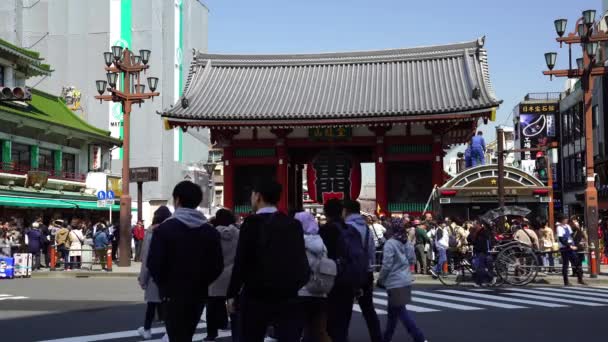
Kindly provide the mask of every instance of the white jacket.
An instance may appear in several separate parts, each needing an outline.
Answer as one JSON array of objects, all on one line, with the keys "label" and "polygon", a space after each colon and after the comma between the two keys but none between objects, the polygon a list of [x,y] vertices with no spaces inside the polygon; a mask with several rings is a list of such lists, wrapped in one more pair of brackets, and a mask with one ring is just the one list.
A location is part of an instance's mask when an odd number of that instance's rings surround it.
[{"label": "white jacket", "polygon": [[439,227],[438,230],[440,229],[443,231],[443,235],[441,239],[437,240],[436,239],[437,246],[443,248],[443,249],[447,249],[449,246],[449,231],[447,228]]}]

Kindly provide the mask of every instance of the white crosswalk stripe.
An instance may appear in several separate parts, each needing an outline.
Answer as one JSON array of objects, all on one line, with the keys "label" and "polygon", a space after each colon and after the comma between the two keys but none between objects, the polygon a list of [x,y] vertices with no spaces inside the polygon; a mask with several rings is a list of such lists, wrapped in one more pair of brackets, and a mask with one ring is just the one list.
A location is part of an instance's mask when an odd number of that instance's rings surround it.
[{"label": "white crosswalk stripe", "polygon": [[454,296],[439,294],[430,292],[420,291],[412,291],[412,294],[423,296],[425,296],[453,301],[468,302],[466,303],[476,304],[507,309],[523,309],[527,307],[495,302],[483,300],[468,298],[462,298]]},{"label": "white crosswalk stripe", "polygon": [[[412,300],[412,301],[418,303],[424,303],[442,307],[452,308],[453,309],[469,311],[476,310],[482,310],[482,308],[463,305],[450,303],[448,302],[443,302],[434,300],[426,299],[414,296],[413,295]],[[385,296],[387,297],[389,295],[382,293],[374,293],[378,296]]]},{"label": "white crosswalk stripe", "polygon": [[[556,297],[560,297],[564,298],[575,299],[588,300],[594,302],[608,303],[608,299],[596,298],[589,296],[585,297],[580,295],[566,294],[552,293],[549,295]],[[547,295],[548,293],[542,291],[514,288],[509,290],[513,291],[533,294],[540,295]]]},{"label": "white crosswalk stripe", "polygon": [[539,290],[555,292],[560,293],[564,293],[578,295],[587,295],[602,298],[608,298],[608,293],[604,294],[605,293],[586,292],[588,291],[569,289],[565,289],[559,288],[561,289],[551,288],[538,288]]},{"label": "white crosswalk stripe", "polygon": [[556,298],[553,297],[536,295],[520,293],[507,293],[507,295],[519,297],[523,298],[538,299],[546,301],[550,301],[562,303],[579,305],[586,306],[604,306],[604,304],[588,302],[572,300],[568,299]]},{"label": "white crosswalk stripe", "polygon": [[18,300],[27,299],[30,297],[20,296],[15,296],[8,294],[0,294],[0,301],[9,300]]},{"label": "white crosswalk stripe", "polygon": [[600,287],[571,287],[567,289],[570,289],[575,290],[583,292],[588,292],[601,293],[608,294],[608,288]]},{"label": "white crosswalk stripe", "polygon": [[552,303],[536,301],[516,299],[512,298],[508,298],[495,295],[491,295],[479,293],[470,293],[465,291],[455,290],[441,290],[441,292],[451,293],[456,294],[487,299],[492,299],[500,301],[514,302],[517,303],[534,305],[554,308],[561,307],[565,307],[563,305]]}]

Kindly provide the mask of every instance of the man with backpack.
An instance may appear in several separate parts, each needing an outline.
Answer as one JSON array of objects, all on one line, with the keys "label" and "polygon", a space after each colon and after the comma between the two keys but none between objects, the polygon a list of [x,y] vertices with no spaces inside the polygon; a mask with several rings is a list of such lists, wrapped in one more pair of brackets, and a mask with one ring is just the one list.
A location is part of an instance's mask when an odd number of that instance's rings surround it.
[{"label": "man with backpack", "polygon": [[165,303],[164,308],[166,328],[169,339],[174,342],[192,341],[193,336],[204,309],[205,304],[208,299],[208,288],[222,273],[224,264],[219,232],[208,223],[204,215],[196,209],[202,201],[202,191],[200,186],[189,181],[182,181],[173,189],[174,214],[155,229],[148,253],[147,264],[150,275],[158,286],[160,297]]},{"label": "man with backpack", "polygon": [[246,218],[241,226],[232,275],[227,295],[230,312],[238,311],[240,316],[241,330],[240,342],[263,342],[267,327],[272,323],[277,323],[278,341],[300,341],[299,333],[302,325],[301,312],[298,306],[298,291],[308,283],[311,271],[306,253],[302,225],[294,219],[276,210],[283,187],[275,181],[266,180],[254,185],[251,196],[252,209],[256,213]]},{"label": "man with backpack", "polygon": [[106,271],[106,263],[107,249],[110,243],[109,234],[108,236],[107,230],[104,224],[101,223],[96,226],[96,231],[93,237],[93,242],[96,256],[100,263],[102,268],[102,270]]},{"label": "man with backpack", "polygon": [[375,247],[373,238],[368,228],[365,220],[360,213],[361,210],[360,203],[356,201],[346,201],[344,205],[343,215],[347,226],[354,227],[359,233],[361,237],[364,255],[367,257],[367,273],[359,292],[358,302],[365,320],[367,324],[371,342],[381,342],[382,338],[380,324],[374,305],[373,300],[374,280],[373,267],[375,259]]}]

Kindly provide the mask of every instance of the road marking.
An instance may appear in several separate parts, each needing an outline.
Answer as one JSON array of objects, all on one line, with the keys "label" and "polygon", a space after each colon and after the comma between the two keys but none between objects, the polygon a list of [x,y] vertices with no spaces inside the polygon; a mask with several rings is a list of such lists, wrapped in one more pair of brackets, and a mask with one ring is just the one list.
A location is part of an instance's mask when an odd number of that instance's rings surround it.
[{"label": "road marking", "polygon": [[[469,306],[449,303],[431,300],[423,298],[416,297],[412,297],[412,301],[417,302],[439,306],[451,308],[459,310],[471,311],[474,310],[483,310],[483,308]],[[384,294],[377,294],[380,296],[384,297],[388,297],[388,295],[383,293]],[[412,293],[419,292],[417,291],[412,291]]]},{"label": "road marking", "polygon": [[574,295],[578,294],[583,295],[596,296],[602,298],[608,298],[608,294],[604,294],[600,293],[590,292],[575,290],[564,289],[544,288],[537,288],[546,291],[548,291],[562,293],[574,294]]},{"label": "road marking", "polygon": [[[431,312],[435,312],[440,311],[434,309],[407,304],[407,309],[410,311],[424,313]],[[382,305],[388,307],[388,301],[383,299],[375,298],[374,296],[373,301],[373,303],[376,304]],[[377,309],[376,308],[376,312],[385,315],[387,314],[387,310]],[[360,312],[360,306],[356,305],[358,310],[354,310]]]},{"label": "road marking", "polygon": [[566,287],[563,289],[569,289],[581,291],[593,292],[604,293],[608,294],[608,288],[598,287]]},{"label": "road marking", "polygon": [[[387,311],[381,309],[375,308],[376,313],[379,315],[387,315]],[[353,307],[353,311],[357,312],[362,313],[362,311],[359,305],[358,304],[354,304]]]},{"label": "road marking", "polygon": [[493,292],[493,290],[487,289],[471,289],[471,291],[480,292]]},{"label": "road marking", "polygon": [[444,302],[433,300],[416,297],[413,297],[412,300],[417,303],[419,302],[422,303],[445,307],[460,310],[468,311],[479,310],[483,310],[483,308],[468,306],[459,304],[455,304]]},{"label": "road marking", "polygon": [[[126,331],[93,335],[64,338],[50,340],[38,341],[41,342],[81,342],[85,341],[89,342],[110,340],[115,339],[134,337],[139,337],[137,330],[129,330],[131,331]],[[151,334],[161,334],[166,332],[165,326],[151,329]],[[206,323],[199,323],[196,328],[199,329],[206,328]]]},{"label": "road marking", "polygon": [[0,297],[8,297],[13,295],[5,294],[0,294]]},{"label": "road marking", "polygon": [[[608,299],[597,298],[592,298],[574,295],[568,294],[551,293],[551,296],[556,297],[564,297],[568,299],[572,299],[589,300],[596,302],[608,303]],[[547,293],[540,291],[533,290],[519,289],[512,288],[511,291],[515,291],[520,292],[533,294],[540,295],[547,295]]]},{"label": "road marking", "polygon": [[421,291],[412,291],[412,294],[449,300],[454,301],[458,301],[470,303],[495,307],[507,309],[524,309],[528,307],[514,305],[510,304],[500,303],[488,301],[469,298],[463,298],[452,296],[434,293]]},{"label": "road marking", "polygon": [[565,303],[570,304],[574,304],[586,306],[603,306],[606,304],[595,303],[591,303],[573,300],[543,296],[529,294],[519,293],[507,293],[507,295],[520,297],[527,298],[544,300]]},{"label": "road marking", "polygon": [[567,307],[564,305],[535,301],[517,299],[485,294],[479,293],[471,293],[463,291],[455,290],[440,290],[443,292],[468,296],[487,299],[492,299],[500,301],[513,302],[525,304],[537,305],[539,306],[555,308],[560,307]]},{"label": "road marking", "polygon": [[5,296],[1,297],[0,296],[0,301],[5,300],[13,300],[28,299],[28,297],[21,296],[7,297],[3,297]]}]

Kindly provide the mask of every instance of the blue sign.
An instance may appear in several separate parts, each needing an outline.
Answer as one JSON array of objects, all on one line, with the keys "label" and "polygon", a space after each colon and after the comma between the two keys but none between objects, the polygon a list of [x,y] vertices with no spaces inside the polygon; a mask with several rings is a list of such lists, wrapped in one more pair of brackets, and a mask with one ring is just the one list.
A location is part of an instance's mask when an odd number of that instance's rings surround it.
[{"label": "blue sign", "polygon": [[110,200],[114,199],[115,197],[115,195],[113,191],[109,190],[108,192],[107,190],[107,199]]},{"label": "blue sign", "polygon": [[106,198],[106,192],[104,191],[99,191],[97,194],[98,201],[99,200],[105,200]]}]

